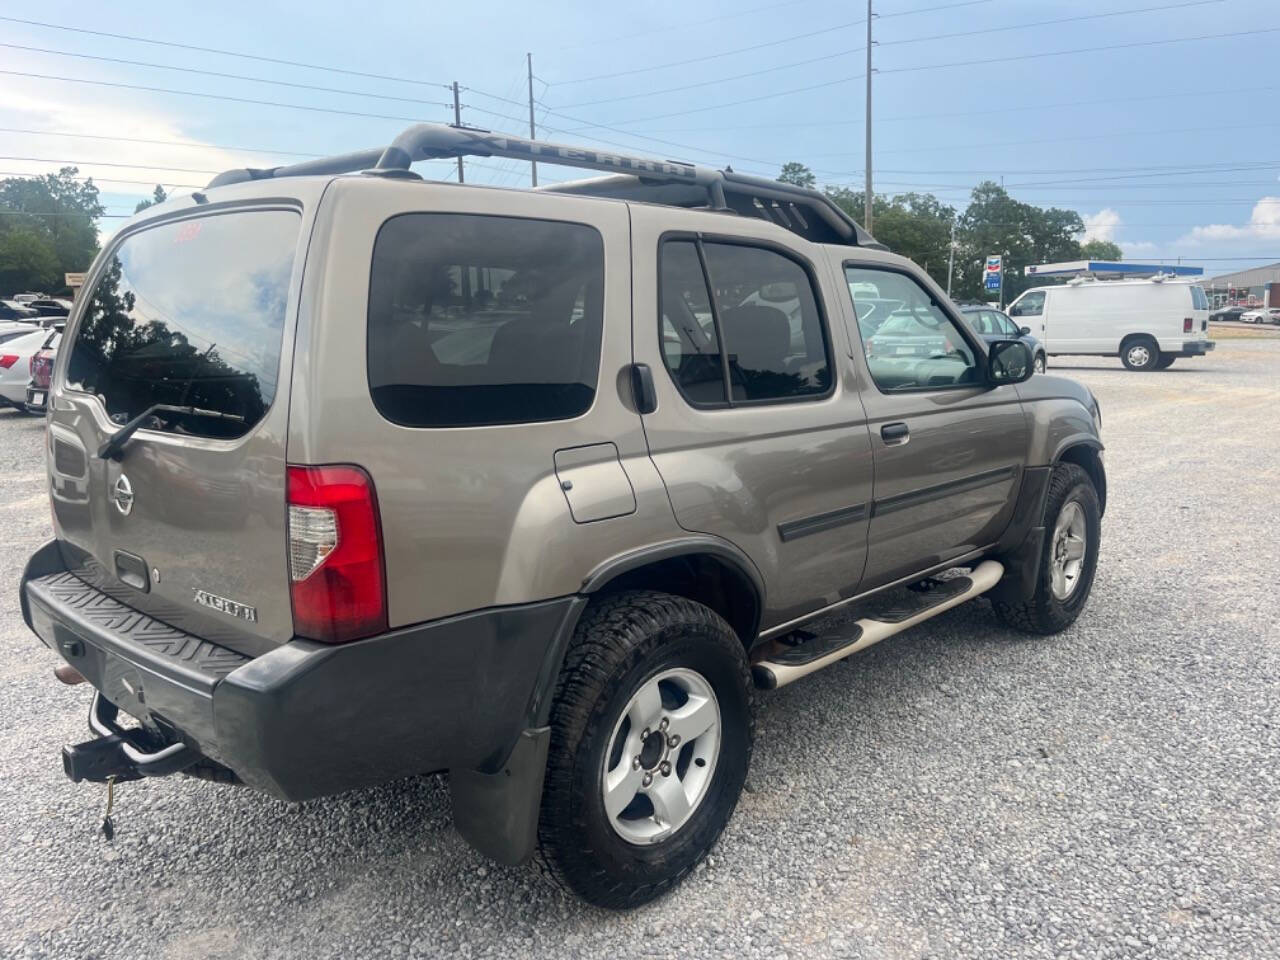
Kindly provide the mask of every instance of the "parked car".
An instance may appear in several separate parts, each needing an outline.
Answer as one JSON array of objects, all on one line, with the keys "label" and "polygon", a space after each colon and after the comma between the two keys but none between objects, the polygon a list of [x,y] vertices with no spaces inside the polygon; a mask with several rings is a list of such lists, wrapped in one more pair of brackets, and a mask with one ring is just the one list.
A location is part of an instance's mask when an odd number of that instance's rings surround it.
[{"label": "parked car", "polygon": [[31,309],[35,310],[40,317],[68,317],[72,305],[70,301],[50,298],[31,300],[28,305]]},{"label": "parked car", "polygon": [[1119,356],[1127,369],[1147,371],[1168,369],[1179,357],[1199,357],[1214,349],[1216,343],[1208,338],[1208,301],[1201,286],[1167,276],[1147,279],[1105,280],[1075,279],[1063,285],[1033,288],[1023,293],[1011,304],[1007,314],[1017,323],[1029,325],[1048,355]]},{"label": "parked car", "polygon": [[46,295],[42,293],[28,292],[14,295],[9,299],[21,303],[29,303],[36,300],[45,299]]},{"label": "parked car", "polygon": [[1250,323],[1265,323],[1280,324],[1280,308],[1276,307],[1264,307],[1250,310],[1241,314],[1239,318],[1241,322]]},{"label": "parked car", "polygon": [[0,321],[0,344],[32,333],[34,328],[32,324],[15,321]]},{"label": "parked car", "polygon": [[960,305],[960,310],[972,327],[988,344],[1003,339],[1019,339],[1026,343],[1034,358],[1034,368],[1037,373],[1044,373],[1046,369],[1046,354],[1039,340],[1030,334],[1030,328],[1026,326],[1019,327],[1002,311],[983,305]]},{"label": "parked car", "polygon": [[1238,320],[1241,316],[1248,308],[1236,305],[1237,306],[1226,306],[1218,309],[1210,313],[1209,318],[1211,322],[1233,321]]},{"label": "parked car", "polygon": [[29,364],[30,378],[26,393],[24,408],[28,413],[42,414],[46,411],[47,400],[57,348],[62,336],[56,332],[51,341],[32,356]]},{"label": "parked car", "polygon": [[0,321],[5,322],[34,320],[39,318],[38,312],[17,301],[7,300],[0,300]]},{"label": "parked car", "polygon": [[60,329],[32,329],[28,328],[24,334],[0,345],[0,406],[11,406],[21,410],[26,410],[27,391],[31,378],[31,362],[38,352],[53,345],[60,334]]},{"label": "parked car", "polygon": [[[755,693],[785,686],[981,594],[1004,624],[1036,635],[1061,632],[1083,612],[1094,578],[1106,492],[1098,401],[1081,384],[1033,372],[1033,354],[1019,338],[984,343],[920,266],[888,252],[823,194],[743,174],[424,123],[383,149],[291,167],[222,173],[203,191],[144,209],[104,243],[53,371],[48,429],[54,537],[29,559],[19,588],[25,622],[62,660],[60,678],[92,685],[91,740],[63,748],[62,766],[72,781],[123,781],[185,770],[297,801],[427,771],[448,770],[455,826],[480,851],[509,864],[540,857],[558,883],[600,906],[633,907],[672,889],[708,853],[732,815],[751,763]],[[413,159],[447,154],[547,160],[612,175],[527,192],[425,182],[407,174]],[[923,353],[867,356],[858,319],[862,300],[899,303],[902,343],[924,341]]]}]

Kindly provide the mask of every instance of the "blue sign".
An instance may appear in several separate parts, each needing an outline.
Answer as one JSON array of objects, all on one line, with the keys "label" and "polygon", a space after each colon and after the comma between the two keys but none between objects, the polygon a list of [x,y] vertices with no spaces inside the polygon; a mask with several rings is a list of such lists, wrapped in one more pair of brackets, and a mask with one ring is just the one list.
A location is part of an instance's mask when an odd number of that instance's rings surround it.
[{"label": "blue sign", "polygon": [[1002,255],[991,255],[986,258],[984,273],[984,288],[988,291],[1000,290],[1002,282]]},{"label": "blue sign", "polygon": [[1000,289],[1001,285],[1001,274],[988,274],[985,279],[985,289],[989,291],[995,291]]}]

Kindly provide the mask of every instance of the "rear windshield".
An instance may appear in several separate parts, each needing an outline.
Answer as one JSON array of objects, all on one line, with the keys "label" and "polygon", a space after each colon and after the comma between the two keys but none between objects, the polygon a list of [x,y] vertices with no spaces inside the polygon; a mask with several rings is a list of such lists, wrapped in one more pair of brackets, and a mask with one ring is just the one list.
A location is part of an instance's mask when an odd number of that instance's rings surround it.
[{"label": "rear windshield", "polygon": [[275,397],[289,285],[301,220],[295,212],[279,210],[256,210],[215,215],[156,226],[128,237],[118,246],[92,292],[75,336],[66,372],[66,388],[98,396],[112,421],[122,425],[157,403],[184,406],[228,415],[222,418],[158,413],[148,428],[223,439],[241,437],[261,420]]},{"label": "rear windshield", "polygon": [[598,373],[603,315],[604,259],[602,238],[595,229],[578,224],[506,217],[453,214],[406,214],[391,219],[380,230],[373,252],[368,323],[368,377],[375,406],[386,419],[410,427],[453,427],[566,419],[584,413],[593,403]]}]

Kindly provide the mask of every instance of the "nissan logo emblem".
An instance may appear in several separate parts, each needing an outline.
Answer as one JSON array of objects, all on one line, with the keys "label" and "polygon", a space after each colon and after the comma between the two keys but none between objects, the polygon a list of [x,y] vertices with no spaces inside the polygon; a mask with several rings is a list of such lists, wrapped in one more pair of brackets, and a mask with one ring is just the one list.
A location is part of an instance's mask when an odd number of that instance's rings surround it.
[{"label": "nissan logo emblem", "polygon": [[134,504],[134,493],[130,482],[126,475],[121,474],[113,486],[113,499],[116,507],[121,514],[126,516],[130,514]]}]

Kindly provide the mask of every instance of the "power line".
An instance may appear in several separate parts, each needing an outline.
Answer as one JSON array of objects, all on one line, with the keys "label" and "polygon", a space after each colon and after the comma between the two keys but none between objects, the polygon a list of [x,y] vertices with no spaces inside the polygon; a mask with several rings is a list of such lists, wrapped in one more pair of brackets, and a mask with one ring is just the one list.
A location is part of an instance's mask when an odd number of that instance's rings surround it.
[{"label": "power line", "polygon": [[[866,18],[856,20],[820,29],[717,53],[605,74],[561,80],[551,82],[552,87],[591,82],[699,63],[776,46],[866,24]],[[961,0],[963,1],[893,13],[880,14],[879,19],[913,15],[987,3],[992,0]]]},{"label": "power line", "polygon": [[11,70],[0,70],[0,75],[5,75],[150,92],[154,92],[247,104],[268,106],[370,119],[402,121],[408,123],[422,122],[422,118],[366,113],[362,112],[230,96],[109,81],[74,78]]},{"label": "power line", "polygon": [[[170,181],[158,180],[136,180],[73,175],[66,178],[80,182],[97,181],[95,182],[150,186],[159,185],[164,185],[172,187],[196,189],[202,189],[206,184],[195,184],[177,183]],[[46,175],[11,171],[5,172],[0,170],[0,177],[30,178]],[[56,175],[55,172],[48,175]]]},{"label": "power line", "polygon": [[0,16],[1,21],[113,39],[123,40],[239,58],[280,65],[292,66],[372,79],[413,84],[448,89],[450,84],[440,82],[365,72],[350,69],[265,56],[236,51],[201,46],[132,35],[121,34],[7,16]]},{"label": "power line", "polygon": [[215,170],[173,167],[162,165],[110,162],[92,160],[82,161],[23,156],[0,156],[0,160],[52,163],[73,166],[101,166],[136,169],[163,170],[186,173],[215,174],[221,171]]},{"label": "power line", "polygon": [[[1008,24],[995,27],[895,40],[877,41],[877,46],[897,45],[971,36],[1116,17],[1121,16],[1170,10],[1221,3],[1226,0],[1183,0],[1179,2],[1126,10],[1061,18],[1018,24]],[[683,92],[689,89],[730,82],[840,58],[865,51],[866,47],[862,46],[793,62],[760,69],[744,73],[662,89],[645,91],[614,97],[560,105],[563,110],[639,99],[671,93]]]},{"label": "power line", "polygon": [[332,93],[405,103],[433,106],[451,106],[451,103],[372,93],[230,73],[143,61],[29,46],[4,42],[0,42],[0,47],[60,56],[155,69],[159,69],[226,79],[231,79],[327,93]]},{"label": "power line", "polygon": [[101,135],[56,131],[0,127],[0,133],[14,133],[27,135],[52,136],[146,144],[232,151],[244,153],[252,153],[309,158],[321,158],[324,154],[304,153],[263,148],[255,148],[204,143],[193,141],[167,140]]}]

